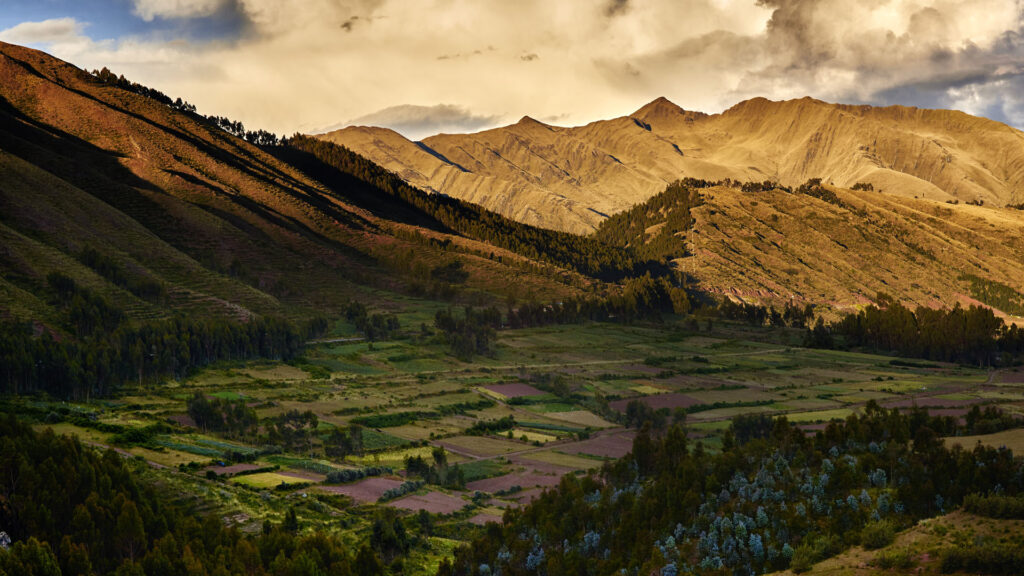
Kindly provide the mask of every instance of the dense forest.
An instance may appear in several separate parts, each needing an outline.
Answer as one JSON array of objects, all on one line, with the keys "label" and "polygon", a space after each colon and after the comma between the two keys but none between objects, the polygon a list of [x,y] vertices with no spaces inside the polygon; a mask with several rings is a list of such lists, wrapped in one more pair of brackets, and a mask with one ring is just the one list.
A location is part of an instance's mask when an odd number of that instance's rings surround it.
[{"label": "dense forest", "polygon": [[40,334],[33,323],[0,322],[0,392],[11,394],[45,392],[62,399],[83,399],[107,394],[126,383],[146,383],[169,377],[181,378],[199,368],[220,360],[238,360],[255,358],[290,359],[296,355],[303,341],[327,328],[322,319],[301,330],[282,318],[254,318],[244,321],[176,317],[137,325],[129,324],[123,311],[65,275],[54,273],[48,276],[49,296],[62,316],[65,335],[43,327]]},{"label": "dense forest", "polygon": [[951,309],[934,309],[921,306],[912,311],[885,293],[876,297],[877,305],[872,305],[855,314],[850,314],[827,326],[821,323],[810,330],[805,344],[816,347],[859,347],[882,352],[891,352],[905,356],[985,366],[1000,364],[1010,364],[1024,352],[1024,333],[1014,324],[1008,325],[987,307],[973,306],[965,309],[958,304]]},{"label": "dense forest", "polygon": [[394,518],[381,520],[381,534],[390,533],[391,539],[378,538],[356,550],[320,531],[298,535],[300,527],[293,512],[280,524],[264,523],[262,533],[248,536],[233,528],[226,528],[218,515],[199,517],[171,502],[172,496],[138,480],[125,460],[111,449],[100,455],[71,438],[46,432],[37,433],[10,416],[0,417],[0,510],[0,527],[14,544],[0,554],[0,576],[86,576],[95,574],[183,576],[210,575],[292,575],[343,574],[373,576],[385,574],[381,559],[389,560],[398,548],[408,547],[413,536]]},{"label": "dense forest", "polygon": [[658,436],[647,426],[637,435],[631,455],[605,466],[599,476],[563,477],[561,484],[524,508],[507,512],[505,524],[489,526],[486,534],[458,551],[453,564],[443,566],[441,574],[466,576],[480,574],[581,574],[673,575],[690,571],[714,574],[755,574],[789,567],[799,571],[856,543],[878,548],[890,542],[895,531],[923,518],[951,510],[972,493],[1014,495],[1024,492],[1024,463],[1008,451],[979,446],[972,451],[945,448],[938,434],[963,431],[952,417],[931,417],[921,408],[905,414],[870,403],[861,416],[853,415],[810,436],[783,417],[774,420],[761,415],[736,418],[726,435],[722,452],[714,454],[688,440],[685,429],[676,424]]}]

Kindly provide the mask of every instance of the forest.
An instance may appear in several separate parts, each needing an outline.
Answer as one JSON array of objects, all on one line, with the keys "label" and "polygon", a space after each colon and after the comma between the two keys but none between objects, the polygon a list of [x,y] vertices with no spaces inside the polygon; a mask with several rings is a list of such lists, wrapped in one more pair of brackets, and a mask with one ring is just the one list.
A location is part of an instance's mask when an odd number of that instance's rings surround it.
[{"label": "forest", "polygon": [[302,331],[287,320],[273,318],[253,318],[246,322],[177,316],[171,319],[135,325],[128,322],[123,311],[65,275],[53,273],[48,276],[49,296],[62,317],[62,327],[72,338],[44,327],[38,335],[34,324],[0,321],[0,391],[9,394],[45,392],[62,399],[85,399],[109,394],[125,383],[149,383],[166,377],[181,378],[199,368],[221,360],[238,360],[255,358],[290,359],[297,354],[303,341],[326,328],[323,321],[314,321]]},{"label": "forest", "polygon": [[[789,568],[798,572],[857,543],[876,548],[889,544],[895,531],[959,506],[966,498],[977,507],[977,494],[1015,497],[1024,491],[1024,463],[1007,450],[979,446],[970,451],[945,448],[938,435],[958,428],[955,418],[930,416],[923,408],[904,413],[869,402],[861,415],[853,415],[809,436],[785,419],[756,415],[734,418],[719,454],[687,439],[685,428],[677,424],[659,433],[644,425],[629,456],[604,466],[598,476],[563,477],[561,484],[524,509],[507,512],[504,525],[490,525],[486,534],[456,552],[455,562],[443,566],[440,574],[466,576],[480,574],[678,574],[697,570],[709,574],[756,574]],[[970,568],[985,551],[969,545],[949,551],[945,564]],[[997,561],[1013,573],[1024,571],[1019,554]],[[1017,511],[1008,504],[996,504],[999,510]]]},{"label": "forest", "polygon": [[225,527],[218,516],[198,516],[168,500],[156,487],[138,479],[127,461],[110,449],[101,455],[79,443],[76,439],[47,432],[37,433],[8,414],[0,419],[0,523],[15,544],[0,554],[0,576],[87,576],[92,574],[188,576],[203,575],[288,575],[347,574],[373,576],[385,574],[381,558],[394,554],[394,547],[407,547],[414,538],[397,518],[379,519],[381,535],[389,531],[391,539],[378,538],[354,550],[336,538],[319,531],[298,535],[300,527],[292,512],[279,524],[264,523],[261,533],[250,535]]}]

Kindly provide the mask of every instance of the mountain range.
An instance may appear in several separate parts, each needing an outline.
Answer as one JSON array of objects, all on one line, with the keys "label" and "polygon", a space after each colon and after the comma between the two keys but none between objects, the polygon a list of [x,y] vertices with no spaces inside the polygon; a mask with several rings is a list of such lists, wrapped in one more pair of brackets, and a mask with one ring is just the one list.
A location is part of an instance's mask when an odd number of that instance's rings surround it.
[{"label": "mountain range", "polygon": [[[1018,317],[1024,304],[1024,212],[1004,206],[1019,203],[1024,177],[1024,134],[1004,125],[958,112],[825,104],[811,99],[777,102],[753,99],[716,116],[686,111],[661,98],[628,116],[566,129],[525,118],[512,126],[468,135],[441,135],[414,143],[385,128],[348,128],[313,138],[297,135],[286,145],[258,146],[230,134],[200,115],[125,89],[36,50],[0,43],[0,315],[55,325],[57,315],[46,294],[46,276],[57,270],[122,307],[137,322],[191,312],[239,319],[268,314],[303,317],[342,309],[351,298],[369,293],[386,308],[386,294],[407,293],[479,303],[542,301],[620,290],[616,283],[631,275],[671,272],[704,294],[760,304],[816,304],[839,310],[857,309],[884,291],[905,302],[932,307],[981,302]],[[696,198],[680,201],[670,184],[684,178],[700,189]],[[455,296],[445,270],[459,269]],[[136,288],[159,284],[158,298]]]},{"label": "mountain range", "polygon": [[364,155],[417,187],[473,202],[522,222],[577,233],[592,232],[604,218],[659,193],[668,183],[684,176],[709,180],[770,181],[794,187],[814,177],[846,189],[860,182],[891,195],[940,201],[979,202],[999,206],[1024,203],[1024,133],[1000,123],[955,111],[831,104],[808,98],[778,102],[757,98],[740,103],[720,114],[710,115],[683,109],[662,97],[626,116],[570,128],[551,126],[525,116],[516,124],[472,134],[440,134],[415,143],[386,128],[350,127],[318,136]]}]

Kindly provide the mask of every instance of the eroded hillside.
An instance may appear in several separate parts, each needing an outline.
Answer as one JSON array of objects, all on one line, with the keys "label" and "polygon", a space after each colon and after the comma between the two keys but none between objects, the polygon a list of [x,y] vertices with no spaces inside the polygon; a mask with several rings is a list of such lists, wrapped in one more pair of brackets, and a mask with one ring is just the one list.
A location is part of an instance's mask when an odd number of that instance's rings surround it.
[{"label": "eroded hillside", "polygon": [[720,114],[710,115],[684,110],[661,97],[628,116],[572,128],[552,127],[527,117],[512,125],[474,134],[438,135],[413,143],[387,128],[351,127],[320,136],[350,148],[393,171],[413,185],[474,202],[518,220],[556,229],[585,233],[593,230],[603,219],[661,191],[667,183],[686,176],[711,180],[774,181],[793,187],[817,176],[844,188],[862,181],[893,195],[939,200],[980,201],[997,206],[1024,201],[1024,134],[1000,123],[954,111],[830,104],[807,98],[776,103],[762,98],[745,101]]}]

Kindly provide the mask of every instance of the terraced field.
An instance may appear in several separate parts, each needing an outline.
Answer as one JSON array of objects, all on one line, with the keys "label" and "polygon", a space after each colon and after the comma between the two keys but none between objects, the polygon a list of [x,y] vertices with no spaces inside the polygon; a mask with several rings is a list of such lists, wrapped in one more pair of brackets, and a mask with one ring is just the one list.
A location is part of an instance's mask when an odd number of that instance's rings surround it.
[{"label": "terraced field", "polygon": [[[687,331],[681,323],[663,325],[572,325],[498,332],[496,354],[464,363],[449,356],[443,342],[419,331],[400,331],[396,340],[384,342],[353,341],[313,343],[296,363],[223,364],[164,387],[127,391],[120,398],[68,407],[35,400],[30,409],[39,415],[65,413],[37,426],[80,437],[94,446],[115,446],[123,455],[150,462],[151,473],[189,493],[215,494],[225,516],[242,514],[239,526],[256,531],[264,518],[277,518],[298,501],[300,513],[311,519],[328,514],[348,518],[345,530],[365,530],[367,519],[354,511],[385,506],[403,514],[429,513],[441,522],[469,530],[497,519],[501,510],[524,505],[566,474],[582,474],[631,451],[635,430],[624,427],[625,416],[634,401],[662,414],[666,422],[684,419],[691,439],[716,451],[731,417],[752,413],[785,415],[811,433],[862,409],[870,401],[905,410],[917,406],[961,418],[971,406],[998,405],[1011,412],[1024,413],[1024,379],[1011,370],[995,373],[953,365],[909,365],[886,356],[802,349],[799,331],[755,329],[723,322],[713,330]],[[197,393],[251,407],[263,424],[290,414],[312,413],[317,419],[306,443],[283,447],[263,434],[231,435],[197,429],[185,402]],[[948,439],[969,448],[976,442],[1021,447],[1019,430],[991,436]],[[327,453],[333,433],[350,434],[358,428],[362,444],[344,454]],[[408,469],[414,459],[437,471],[437,478],[420,485]],[[125,442],[125,430],[158,430],[141,443]],[[400,324],[409,327],[421,311],[399,312]],[[331,330],[347,340],[351,330],[341,322]]]}]

